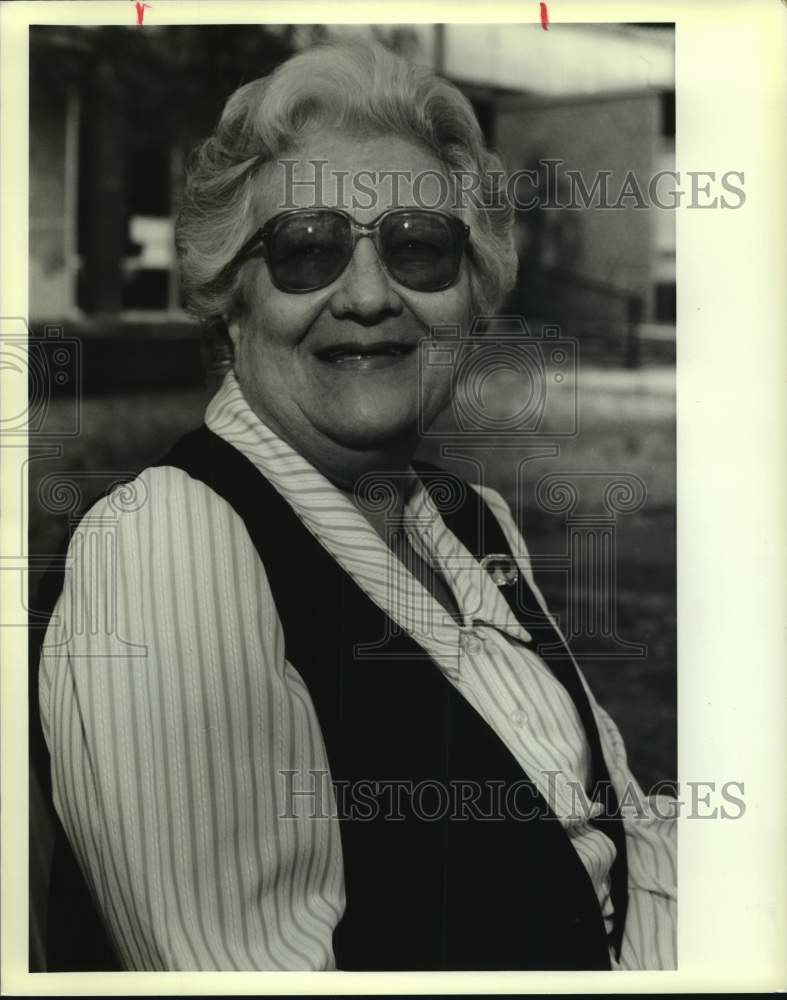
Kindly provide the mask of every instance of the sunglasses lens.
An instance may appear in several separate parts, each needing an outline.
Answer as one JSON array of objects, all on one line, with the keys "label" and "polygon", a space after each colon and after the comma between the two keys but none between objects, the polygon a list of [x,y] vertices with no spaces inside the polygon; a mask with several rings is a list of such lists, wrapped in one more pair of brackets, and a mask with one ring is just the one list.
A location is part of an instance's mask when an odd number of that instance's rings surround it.
[{"label": "sunglasses lens", "polygon": [[462,257],[462,239],[448,218],[434,212],[424,211],[400,211],[388,216],[383,222],[380,235],[385,265],[392,277],[401,284],[414,290],[435,291],[448,287],[454,283],[457,277]]},{"label": "sunglasses lens", "polygon": [[282,289],[297,292],[313,290],[324,287],[334,281],[342,272],[349,261],[352,250],[351,232],[348,222],[340,215],[329,212],[308,212],[285,217],[269,236],[268,262],[274,282]]},{"label": "sunglasses lens", "polygon": [[[354,246],[353,230],[349,217],[330,209],[296,212],[276,219],[266,237],[267,260],[273,282],[282,290],[297,293],[324,288],[338,278],[350,262]],[[378,248],[386,270],[395,281],[413,290],[436,291],[447,288],[455,282],[461,265],[465,230],[459,220],[433,211],[401,209],[384,216],[379,227]]]}]

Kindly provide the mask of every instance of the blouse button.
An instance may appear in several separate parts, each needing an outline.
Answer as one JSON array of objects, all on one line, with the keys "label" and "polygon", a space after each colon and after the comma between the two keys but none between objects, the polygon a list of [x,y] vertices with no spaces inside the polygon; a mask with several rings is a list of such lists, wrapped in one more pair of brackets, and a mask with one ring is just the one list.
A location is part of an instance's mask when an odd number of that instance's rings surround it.
[{"label": "blouse button", "polygon": [[527,722],[527,714],[523,710],[519,709],[511,713],[510,717],[512,724],[518,728],[524,726]]}]

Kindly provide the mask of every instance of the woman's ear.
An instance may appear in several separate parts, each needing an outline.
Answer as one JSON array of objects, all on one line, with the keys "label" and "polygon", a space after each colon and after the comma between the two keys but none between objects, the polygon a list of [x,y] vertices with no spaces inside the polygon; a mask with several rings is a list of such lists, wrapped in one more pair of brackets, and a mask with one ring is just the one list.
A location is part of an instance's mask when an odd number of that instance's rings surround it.
[{"label": "woman's ear", "polygon": [[241,334],[239,321],[237,313],[223,317],[224,324],[233,346],[236,353],[238,351],[240,338]]}]

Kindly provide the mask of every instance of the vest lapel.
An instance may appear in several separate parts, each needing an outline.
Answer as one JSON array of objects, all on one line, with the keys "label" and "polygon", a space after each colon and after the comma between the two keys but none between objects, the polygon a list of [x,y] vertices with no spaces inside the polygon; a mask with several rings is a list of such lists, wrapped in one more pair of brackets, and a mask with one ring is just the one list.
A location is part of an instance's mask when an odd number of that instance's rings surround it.
[{"label": "vest lapel", "polygon": [[[565,642],[545,613],[524,575],[520,571],[516,585],[501,587],[502,591],[515,617],[532,637],[531,648],[540,655],[569,693],[580,717],[591,751],[593,778],[591,782],[591,800],[603,803],[603,813],[591,823],[611,838],[616,848],[616,858],[611,873],[611,892],[615,913],[612,942],[619,957],[628,903],[628,879],[625,834],[617,798],[603,755],[598,729],[592,709],[573,657]],[[510,547],[496,518],[477,493],[471,489],[472,498],[460,507],[446,507],[442,502],[446,472],[425,463],[418,463],[416,468],[435,505],[449,528],[478,560],[489,554],[511,555]],[[429,489],[432,476],[441,487],[437,489]]]}]

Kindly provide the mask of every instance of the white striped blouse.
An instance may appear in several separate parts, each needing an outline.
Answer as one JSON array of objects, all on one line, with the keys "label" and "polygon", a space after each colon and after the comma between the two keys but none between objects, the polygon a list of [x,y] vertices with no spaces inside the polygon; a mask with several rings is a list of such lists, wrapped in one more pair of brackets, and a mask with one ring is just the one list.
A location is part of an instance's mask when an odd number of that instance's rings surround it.
[{"label": "white striped blouse", "polygon": [[[51,752],[54,801],[124,964],[128,970],[327,970],[335,968],[331,939],[345,904],[341,847],[337,819],[310,820],[290,794],[313,786],[283,771],[329,770],[320,728],[305,683],[285,657],[282,628],[263,566],[238,514],[215,493],[177,468],[151,468],[92,507],[71,540],[65,586],[49,627],[41,660],[40,699],[43,728]],[[444,675],[493,728],[556,812],[591,878],[610,927],[609,873],[616,851],[610,839],[588,823],[589,749],[573,702],[541,658],[521,644],[529,638],[491,578],[446,527],[422,486],[411,494],[405,512],[409,540],[423,558],[443,572],[463,618],[458,624],[407,570],[352,502],[257,419],[230,372],[206,411],[206,425],[248,457],[290,504],[306,527],[376,603],[418,641]],[[631,775],[619,731],[589,692],[609,773],[621,800],[638,804],[626,821],[630,900],[619,967],[626,969],[676,968],[676,846],[668,799],[646,799]],[[526,547],[501,496],[480,486],[536,595]]]}]

